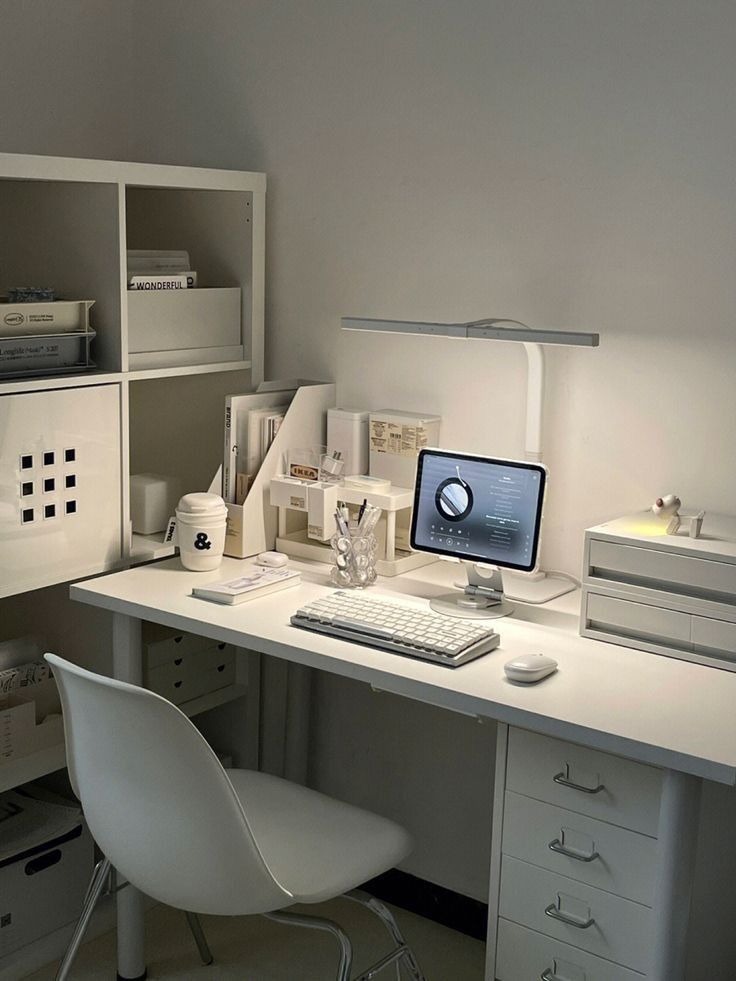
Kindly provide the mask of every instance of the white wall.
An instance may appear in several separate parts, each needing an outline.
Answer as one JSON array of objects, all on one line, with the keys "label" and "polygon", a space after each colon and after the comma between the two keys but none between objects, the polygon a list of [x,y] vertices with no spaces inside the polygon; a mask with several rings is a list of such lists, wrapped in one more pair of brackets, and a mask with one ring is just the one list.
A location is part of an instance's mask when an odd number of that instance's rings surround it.
[{"label": "white wall", "polygon": [[[731,3],[681,0],[452,0],[312,0],[308,3],[162,0],[149,13],[159,28],[153,86],[169,110],[146,136],[147,155],[151,160],[265,169],[269,174],[267,288],[269,375],[334,377],[343,404],[401,407],[442,412],[444,445],[517,457],[522,453],[523,353],[509,345],[340,334],[341,314],[450,321],[505,315],[539,326],[600,331],[599,350],[550,351],[545,456],[553,477],[544,546],[548,564],[578,571],[584,527],[674,491],[694,505],[733,512],[736,282],[732,269],[736,240],[736,124],[729,97],[736,83],[736,9]],[[492,734],[461,719],[442,722],[422,707],[395,706],[343,681],[321,678],[315,703],[314,780],[321,787],[367,803],[381,785],[384,806],[419,830],[414,872],[481,896],[489,803],[482,781],[489,774]],[[724,924],[733,911],[736,850],[711,830],[736,818],[734,793],[709,786],[693,923],[690,979],[731,978],[736,948]]]},{"label": "white wall", "polygon": [[145,0],[43,0],[3,0],[0,10],[0,151],[114,159],[137,159],[140,114],[147,112],[143,99],[144,85],[141,71],[137,17],[145,5]]},{"label": "white wall", "polygon": [[150,132],[150,152],[158,159],[254,166],[269,171],[269,363],[273,373],[332,374],[345,401],[441,411],[444,444],[519,456],[522,450],[523,354],[507,345],[339,334],[340,314],[460,321],[491,314],[516,317],[535,325],[601,331],[601,349],[550,353],[546,457],[553,477],[545,549],[550,563],[578,570],[585,525],[648,503],[658,493],[672,489],[692,504],[732,510],[733,447],[736,281],[731,272],[736,232],[732,169],[736,131],[727,96],[736,82],[732,52],[736,13],[729,3],[496,0],[332,2],[188,4],[189,14],[209,25],[204,37],[182,15],[178,34],[171,15],[186,3],[155,5],[167,35],[158,58],[158,83],[170,108],[165,125]]}]

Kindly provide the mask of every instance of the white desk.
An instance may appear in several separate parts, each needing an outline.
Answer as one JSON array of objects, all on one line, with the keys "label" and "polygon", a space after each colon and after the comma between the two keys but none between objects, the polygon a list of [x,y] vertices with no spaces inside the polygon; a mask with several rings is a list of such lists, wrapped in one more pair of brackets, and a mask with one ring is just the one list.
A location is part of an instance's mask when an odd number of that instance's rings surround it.
[{"label": "white desk", "polygon": [[[304,573],[302,585],[235,607],[220,606],[190,597],[191,585],[242,575],[243,562],[227,558],[215,573],[187,573],[175,559],[92,580],[71,587],[71,598],[112,611],[115,676],[138,684],[141,679],[140,621],[147,620],[371,684],[375,687],[461,713],[477,715],[660,767],[672,774],[675,799],[679,774],[736,785],[736,674],[582,638],[577,634],[576,597],[566,597],[543,608],[517,606],[517,616],[499,621],[502,643],[495,653],[453,670],[293,628],[288,618],[300,606],[328,591],[325,566],[308,563],[292,563]],[[142,909],[133,889],[120,893],[119,932],[119,973],[131,979],[143,973]],[[457,567],[438,563],[405,576],[382,580],[375,594],[402,595],[409,602],[426,605],[426,598],[443,591],[457,575]],[[502,664],[513,655],[541,651],[559,660],[559,672],[536,687],[520,687],[506,681]],[[663,954],[661,962],[668,978],[680,977],[672,959]],[[672,835],[683,831],[675,813]]]}]

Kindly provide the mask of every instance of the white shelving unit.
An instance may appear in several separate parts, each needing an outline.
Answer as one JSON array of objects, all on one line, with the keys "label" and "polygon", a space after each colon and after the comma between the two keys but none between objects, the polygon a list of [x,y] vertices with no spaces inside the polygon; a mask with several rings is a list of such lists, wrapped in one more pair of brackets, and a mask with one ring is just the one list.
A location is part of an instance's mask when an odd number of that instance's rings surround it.
[{"label": "white shelving unit", "polygon": [[[252,389],[263,379],[266,175],[259,173],[0,153],[0,294],[17,285],[52,286],[61,298],[92,299],[91,324],[98,335],[92,346],[93,371],[44,377],[0,379],[0,538],[25,544],[17,445],[44,446],[45,432],[7,434],[8,422],[20,416],[11,396],[26,396],[36,412],[63,396],[66,412],[63,446],[70,431],[86,434],[88,393],[107,385],[115,400],[115,431],[105,435],[106,458],[99,433],[90,435],[86,454],[88,487],[94,488],[102,460],[109,480],[111,445],[114,449],[115,494],[106,493],[106,514],[114,531],[103,530],[103,546],[82,570],[76,553],[82,524],[36,521],[31,552],[46,551],[46,562],[31,555],[24,575],[18,575],[18,556],[0,550],[0,598],[170,554],[155,536],[131,536],[128,486],[130,473],[143,469],[180,475],[187,489],[206,489],[196,485],[201,473],[212,473],[211,461],[192,462],[192,447],[199,439],[211,453],[220,454],[218,410],[227,391]],[[130,317],[126,254],[128,249],[186,249],[198,274],[198,288],[172,297],[177,311],[188,313],[186,343],[177,344],[178,321],[164,296],[136,295],[136,309],[144,311],[148,335]],[[0,792],[64,767],[63,745],[0,766]],[[192,715],[243,695],[236,684],[187,708]],[[234,297],[239,297],[239,319],[217,320],[223,296],[232,316]],[[190,440],[171,437],[198,414]],[[37,497],[36,512],[42,514],[46,498]],[[43,596],[36,616],[44,619]]]}]

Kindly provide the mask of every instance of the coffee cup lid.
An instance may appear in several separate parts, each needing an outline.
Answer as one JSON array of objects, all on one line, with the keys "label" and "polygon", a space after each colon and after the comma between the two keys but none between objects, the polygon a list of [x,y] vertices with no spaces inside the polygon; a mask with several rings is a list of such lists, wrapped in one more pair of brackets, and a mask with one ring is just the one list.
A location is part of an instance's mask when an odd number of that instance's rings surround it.
[{"label": "coffee cup lid", "polygon": [[186,494],[179,501],[177,508],[178,512],[200,515],[216,513],[227,510],[223,498],[216,494],[199,492]]}]

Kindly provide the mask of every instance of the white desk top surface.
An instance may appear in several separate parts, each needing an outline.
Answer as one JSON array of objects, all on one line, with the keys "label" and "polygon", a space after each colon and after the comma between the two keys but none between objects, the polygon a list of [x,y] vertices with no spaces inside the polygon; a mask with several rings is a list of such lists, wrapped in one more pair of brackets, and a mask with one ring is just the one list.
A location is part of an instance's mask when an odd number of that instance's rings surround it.
[{"label": "white desk top surface", "polygon": [[[579,594],[570,594],[540,608],[516,604],[516,615],[495,621],[502,642],[496,651],[455,670],[295,628],[288,621],[297,608],[329,592],[326,565],[292,561],[290,566],[303,572],[301,585],[235,606],[223,606],[191,597],[191,586],[242,576],[247,562],[227,558],[215,573],[195,573],[184,570],[176,558],[72,585],[72,598],[104,609],[155,622],[368,683],[375,687],[457,711],[501,721],[639,760],[732,785],[736,784],[736,673],[583,638],[578,635]],[[459,566],[439,562],[394,579],[381,579],[371,594],[404,599],[421,607],[432,596],[445,591],[460,574]],[[517,686],[506,679],[502,665],[513,657],[532,652],[547,653],[559,661],[559,672],[534,686]]]}]

